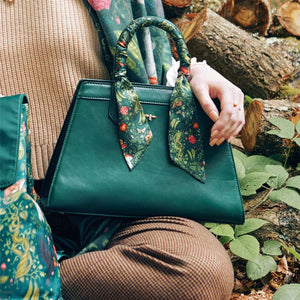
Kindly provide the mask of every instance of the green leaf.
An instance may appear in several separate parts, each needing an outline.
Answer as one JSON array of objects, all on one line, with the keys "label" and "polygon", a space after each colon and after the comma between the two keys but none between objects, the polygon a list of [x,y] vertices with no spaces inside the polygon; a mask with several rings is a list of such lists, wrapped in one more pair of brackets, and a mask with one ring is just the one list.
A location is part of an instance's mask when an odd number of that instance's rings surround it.
[{"label": "green leaf", "polygon": [[286,183],[286,186],[290,187],[294,187],[295,188],[300,189],[300,176],[295,176],[290,178],[289,178]]},{"label": "green leaf", "polygon": [[0,284],[4,284],[9,278],[8,276],[0,276]]},{"label": "green leaf", "polygon": [[207,228],[212,228],[218,225],[219,225],[219,223],[215,223],[207,222],[203,225]]},{"label": "green leaf", "polygon": [[253,218],[251,219],[246,219],[243,225],[239,225],[235,226],[235,236],[238,236],[236,237],[243,235],[247,233],[249,233],[258,229],[268,222],[264,220]]},{"label": "green leaf", "polygon": [[232,253],[244,259],[254,261],[259,253],[259,244],[258,240],[254,237],[250,235],[244,235],[235,239],[231,242],[230,242],[229,246]]},{"label": "green leaf", "polygon": [[263,255],[259,254],[254,261],[248,261],[246,265],[246,272],[248,277],[252,280],[256,280],[261,278],[265,276],[271,271],[276,271],[277,267],[277,265],[273,257],[267,255]]},{"label": "green leaf", "polygon": [[235,163],[236,171],[239,182],[245,175],[245,168],[242,162],[237,158],[234,159]]},{"label": "green leaf", "polygon": [[266,183],[271,175],[269,173],[263,172],[252,172],[254,173],[247,174],[241,179],[239,183],[240,183],[241,194],[244,196],[248,196],[251,195],[256,194],[256,190],[260,188],[264,183]]},{"label": "green leaf", "polygon": [[248,107],[253,100],[250,96],[246,95],[244,97],[244,102],[246,107]]},{"label": "green leaf", "polygon": [[218,236],[227,236],[232,238],[233,240],[234,236],[234,231],[232,227],[230,225],[226,224],[220,224],[210,229],[211,232]]},{"label": "green leaf", "polygon": [[272,191],[269,196],[270,200],[275,201],[273,202],[281,201],[289,205],[290,206],[300,210],[300,197],[299,193],[295,190],[288,188],[284,188],[277,191]]},{"label": "green leaf", "polygon": [[244,165],[248,157],[242,152],[236,149],[234,149],[232,150],[233,154],[234,160],[237,159],[239,159],[242,163]]},{"label": "green leaf", "polygon": [[295,128],[294,124],[290,121],[286,119],[281,118],[271,117],[269,120],[269,122],[276,126],[279,130],[274,129],[267,132],[269,134],[277,135],[279,137],[283,138],[292,139],[295,133]]},{"label": "green leaf", "polygon": [[281,165],[281,163],[273,159],[260,155],[251,155],[253,156],[249,156],[244,164],[246,171],[246,173],[257,172],[262,172],[266,171],[264,169],[266,165]]},{"label": "green leaf", "polygon": [[232,240],[232,237],[224,236],[223,236],[219,238],[219,240],[222,244],[223,245],[227,244],[228,243]]},{"label": "green leaf", "polygon": [[0,215],[2,215],[6,214],[6,210],[3,208],[1,208],[0,211]]},{"label": "green leaf", "polygon": [[295,138],[294,141],[300,148],[300,138]]},{"label": "green leaf", "polygon": [[300,132],[300,120],[299,120],[296,125],[296,130],[299,134]]},{"label": "green leaf", "polygon": [[285,169],[283,166],[275,165],[267,165],[265,168],[265,169],[268,173],[272,175],[272,176],[267,182],[268,185],[276,189],[280,188],[284,184],[287,179],[289,175],[289,174]]},{"label": "green leaf", "polygon": [[292,284],[286,284],[280,287],[274,294],[272,299],[275,300],[299,300],[300,298],[300,284],[294,283]]},{"label": "green leaf", "polygon": [[293,248],[289,247],[284,244],[280,244],[289,252],[299,261],[300,261],[300,254],[297,252],[296,251],[294,247]]},{"label": "green leaf", "polygon": [[26,221],[28,217],[28,213],[25,209],[23,212],[22,210],[19,214],[22,219]]},{"label": "green leaf", "polygon": [[271,255],[282,255],[282,253],[281,249],[282,243],[279,242],[275,240],[269,240],[264,242],[264,246],[261,249],[264,254]]}]

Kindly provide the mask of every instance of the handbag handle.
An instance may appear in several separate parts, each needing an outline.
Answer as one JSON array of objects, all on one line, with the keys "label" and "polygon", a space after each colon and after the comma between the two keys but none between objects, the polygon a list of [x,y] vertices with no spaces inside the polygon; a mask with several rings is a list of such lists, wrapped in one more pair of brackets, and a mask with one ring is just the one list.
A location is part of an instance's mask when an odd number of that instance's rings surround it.
[{"label": "handbag handle", "polygon": [[180,62],[180,71],[188,75],[189,73],[190,59],[190,55],[186,46],[184,38],[181,32],[177,26],[171,22],[163,18],[150,16],[152,17],[142,17],[138,18],[131,22],[125,30],[121,34],[118,40],[116,48],[115,59],[115,72],[114,76],[115,80],[119,79],[122,77],[126,77],[126,68],[127,50],[129,42],[131,41],[135,33],[141,28],[145,27],[154,26],[159,28],[167,32],[171,37],[174,40]]}]

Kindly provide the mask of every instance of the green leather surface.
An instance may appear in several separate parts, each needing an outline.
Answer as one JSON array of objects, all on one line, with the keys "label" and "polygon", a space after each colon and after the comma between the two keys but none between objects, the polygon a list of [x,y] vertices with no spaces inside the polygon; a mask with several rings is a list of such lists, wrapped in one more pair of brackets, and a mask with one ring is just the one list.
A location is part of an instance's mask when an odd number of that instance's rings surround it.
[{"label": "green leather surface", "polygon": [[206,184],[201,183],[187,173],[171,163],[168,154],[168,104],[172,89],[163,86],[135,85],[138,94],[146,114],[151,114],[157,116],[150,124],[154,137],[152,143],[139,164],[133,171],[129,170],[120,152],[118,137],[118,128],[108,115],[108,111],[115,107],[109,105],[112,83],[108,81],[92,80],[84,80],[79,83],[48,171],[42,196],[42,202],[45,208],[52,211],[86,214],[133,217],[140,217],[158,215],[175,215],[203,221],[214,221],[230,223],[242,223],[244,219],[243,206],[238,184],[230,145],[225,143],[219,146],[212,147],[208,146],[210,130],[212,123],[199,106],[199,111],[203,121],[200,125],[204,136],[204,140],[206,167]]},{"label": "green leather surface", "polygon": [[0,97],[0,190],[15,183],[16,181],[20,137],[20,133],[21,111],[23,103],[28,103],[26,96],[22,94],[16,95],[5,97]]}]

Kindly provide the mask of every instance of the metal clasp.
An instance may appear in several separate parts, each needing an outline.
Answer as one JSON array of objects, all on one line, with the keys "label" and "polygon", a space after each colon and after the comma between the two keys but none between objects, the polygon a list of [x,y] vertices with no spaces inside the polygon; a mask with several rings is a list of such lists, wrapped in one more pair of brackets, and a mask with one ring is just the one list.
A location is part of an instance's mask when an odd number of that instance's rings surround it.
[{"label": "metal clasp", "polygon": [[145,114],[145,116],[149,121],[153,121],[152,120],[157,118],[157,116],[150,114]]}]

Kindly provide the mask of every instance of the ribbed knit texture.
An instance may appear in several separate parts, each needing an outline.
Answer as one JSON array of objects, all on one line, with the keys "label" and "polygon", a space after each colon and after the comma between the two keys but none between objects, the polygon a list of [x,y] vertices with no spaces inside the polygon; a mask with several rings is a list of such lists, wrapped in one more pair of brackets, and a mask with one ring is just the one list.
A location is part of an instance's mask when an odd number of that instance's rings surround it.
[{"label": "ribbed knit texture", "polygon": [[92,20],[82,0],[36,0],[32,1],[24,0],[19,0],[14,3],[6,1],[0,1],[0,18],[1,22],[0,33],[0,94],[9,95],[21,93],[26,93],[29,98],[31,115],[29,126],[31,132],[32,154],[32,170],[34,179],[40,179],[44,178],[51,156],[67,111],[78,81],[82,78],[95,78],[108,79],[108,73],[101,59],[101,50],[97,33]]}]

